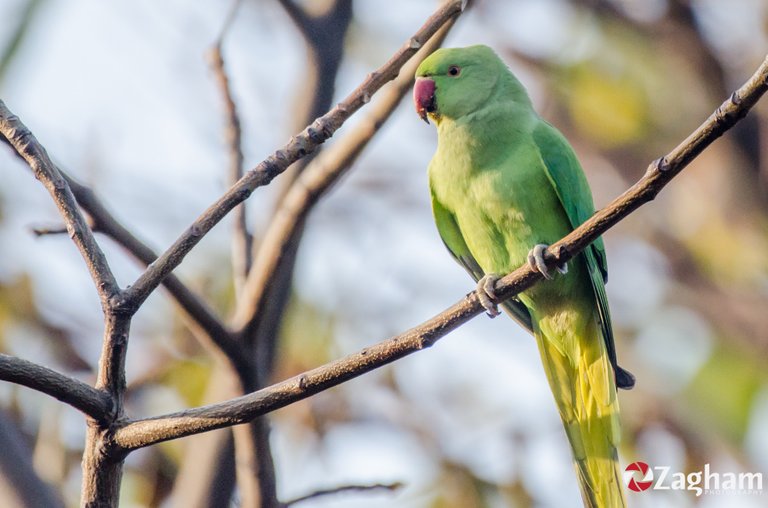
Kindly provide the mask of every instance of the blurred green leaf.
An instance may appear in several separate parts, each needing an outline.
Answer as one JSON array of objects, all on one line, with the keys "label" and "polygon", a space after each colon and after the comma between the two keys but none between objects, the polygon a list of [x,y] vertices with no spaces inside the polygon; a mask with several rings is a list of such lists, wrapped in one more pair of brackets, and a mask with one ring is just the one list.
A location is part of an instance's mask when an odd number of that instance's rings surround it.
[{"label": "blurred green leaf", "polygon": [[763,368],[749,352],[732,346],[732,340],[718,345],[708,361],[699,372],[689,387],[686,394],[694,407],[693,411],[700,414],[702,421],[735,442],[741,443],[748,427],[755,397],[766,381],[766,374]]},{"label": "blurred green leaf", "polygon": [[211,372],[210,366],[207,362],[196,361],[193,359],[175,361],[164,373],[160,380],[164,385],[173,387],[185,401],[190,406],[197,406],[203,404],[203,400],[206,388],[208,384]]}]

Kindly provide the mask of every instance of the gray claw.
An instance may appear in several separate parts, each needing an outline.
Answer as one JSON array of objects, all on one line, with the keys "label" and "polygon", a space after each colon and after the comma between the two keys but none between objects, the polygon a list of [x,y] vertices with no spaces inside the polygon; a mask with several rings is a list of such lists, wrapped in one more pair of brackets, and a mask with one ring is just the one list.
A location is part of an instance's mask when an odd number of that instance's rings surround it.
[{"label": "gray claw", "polygon": [[[544,254],[549,245],[545,244],[538,244],[528,253],[528,263],[533,269],[539,271],[545,278],[549,280],[553,279],[553,275],[549,272],[544,259]],[[568,273],[568,268],[567,263],[563,263],[555,268],[559,273],[564,275]]]},{"label": "gray claw", "polygon": [[494,301],[496,297],[495,292],[495,284],[498,280],[499,276],[495,274],[485,274],[477,283],[476,291],[479,301],[485,310],[487,315],[492,318],[497,317],[500,313],[498,306]]},{"label": "gray claw", "polygon": [[532,269],[539,271],[543,275],[545,279],[551,280],[553,277],[549,272],[544,259],[544,253],[549,245],[546,244],[537,244],[531,250],[528,255],[528,262]]}]

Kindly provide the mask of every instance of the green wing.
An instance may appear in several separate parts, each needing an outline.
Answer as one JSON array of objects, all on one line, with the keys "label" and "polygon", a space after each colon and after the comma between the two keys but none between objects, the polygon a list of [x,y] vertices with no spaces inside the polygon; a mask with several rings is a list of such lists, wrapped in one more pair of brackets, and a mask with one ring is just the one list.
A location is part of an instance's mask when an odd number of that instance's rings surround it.
[{"label": "green wing", "polygon": [[[578,161],[569,143],[554,127],[542,120],[534,130],[533,137],[547,171],[547,176],[552,184],[573,228],[585,222],[594,212],[594,207],[589,186]],[[608,277],[606,256],[602,238],[598,238],[582,252],[584,261],[587,266],[599,316],[602,333],[610,360],[615,370],[617,387],[630,389],[634,384],[634,377],[628,372],[618,366],[605,286]]]},{"label": "green wing", "polygon": [[[432,206],[434,218],[440,235],[445,245],[455,260],[467,270],[476,282],[484,275],[483,271],[472,255],[466,244],[460,228],[453,213],[441,204],[432,192]],[[501,305],[509,314],[514,319],[531,333],[533,333],[531,317],[529,312],[523,303],[513,297]]]}]

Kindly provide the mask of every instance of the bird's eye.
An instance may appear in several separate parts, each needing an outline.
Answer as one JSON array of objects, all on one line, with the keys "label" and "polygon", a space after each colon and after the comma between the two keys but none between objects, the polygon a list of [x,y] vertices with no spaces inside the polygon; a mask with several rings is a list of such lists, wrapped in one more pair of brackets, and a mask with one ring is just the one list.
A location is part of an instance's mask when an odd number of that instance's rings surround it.
[{"label": "bird's eye", "polygon": [[459,76],[461,72],[461,68],[455,65],[449,67],[448,71],[448,75],[454,77],[455,77]]}]

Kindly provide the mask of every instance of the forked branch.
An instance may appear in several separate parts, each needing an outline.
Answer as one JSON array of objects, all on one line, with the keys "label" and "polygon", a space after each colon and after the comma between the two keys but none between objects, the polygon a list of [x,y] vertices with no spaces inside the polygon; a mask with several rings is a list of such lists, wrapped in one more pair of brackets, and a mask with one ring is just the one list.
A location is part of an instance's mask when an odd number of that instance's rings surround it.
[{"label": "forked branch", "polygon": [[172,270],[176,268],[196,244],[225,216],[236,206],[249,197],[254,189],[268,184],[292,164],[313,151],[335,133],[347,119],[369,101],[373,95],[385,84],[396,77],[400,69],[427,40],[448,21],[458,15],[462,10],[464,2],[455,0],[442,5],[412,37],[379,69],[369,74],[362,84],[330,111],[316,120],[302,132],[291,138],[289,142],[247,173],[220,198],[207,209],[123,294],[119,305],[123,311],[131,313],[136,311],[141,304]]}]

